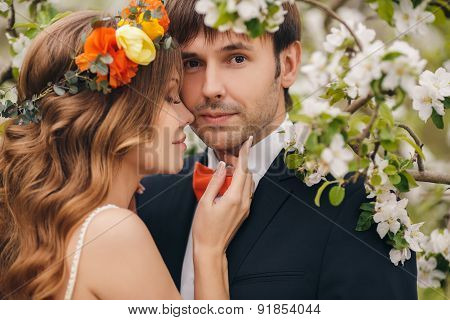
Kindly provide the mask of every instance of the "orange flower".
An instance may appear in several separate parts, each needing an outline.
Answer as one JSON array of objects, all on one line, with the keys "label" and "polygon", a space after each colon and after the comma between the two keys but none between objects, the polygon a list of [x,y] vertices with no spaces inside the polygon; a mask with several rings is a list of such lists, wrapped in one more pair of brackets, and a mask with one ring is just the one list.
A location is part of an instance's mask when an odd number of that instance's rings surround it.
[{"label": "orange flower", "polygon": [[122,50],[118,50],[112,55],[114,62],[110,66],[110,78],[109,83],[112,88],[116,88],[126,84],[130,83],[132,78],[135,76],[138,69],[138,64],[131,61],[127,58],[125,52]]},{"label": "orange flower", "polygon": [[[131,78],[135,76],[137,71],[138,65],[127,58],[124,51],[118,47],[115,34],[116,30],[112,28],[101,27],[93,30],[86,40],[84,47],[84,53],[77,56],[75,61],[78,67],[82,71],[88,70],[90,66],[97,58],[100,55],[104,56],[108,54],[113,58],[113,62],[109,66],[109,83],[112,88],[116,88],[123,85],[131,82]],[[108,79],[105,76],[97,75],[97,80],[100,81]]]},{"label": "orange flower", "polygon": [[111,28],[101,27],[93,30],[91,34],[87,37],[84,46],[84,51],[81,55],[77,56],[75,61],[80,70],[83,71],[89,69],[91,63],[95,61],[99,55],[103,55],[110,54],[118,49],[115,34],[115,29]]},{"label": "orange flower", "polygon": [[159,24],[163,27],[165,32],[167,32],[169,27],[170,21],[168,14],[161,0],[143,0],[143,2],[147,5],[146,8],[148,10],[155,10],[159,8],[161,8],[161,10],[162,18],[158,19]]}]

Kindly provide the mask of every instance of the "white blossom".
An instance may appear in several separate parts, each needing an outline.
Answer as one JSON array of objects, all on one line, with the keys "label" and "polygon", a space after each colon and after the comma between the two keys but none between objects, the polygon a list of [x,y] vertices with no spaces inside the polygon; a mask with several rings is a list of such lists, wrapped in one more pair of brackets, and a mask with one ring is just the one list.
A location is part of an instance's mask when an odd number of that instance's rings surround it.
[{"label": "white blossom", "polygon": [[341,134],[336,134],[333,138],[329,147],[323,150],[321,154],[321,158],[326,165],[328,166],[329,170],[334,177],[337,178],[343,177],[348,171],[348,164],[353,158],[353,153],[346,147],[345,142]]},{"label": "white blossom", "polygon": [[318,183],[323,180],[325,180],[324,177],[325,177],[327,172],[326,168],[322,165],[320,164],[315,172],[312,173],[306,176],[304,181],[306,185],[310,187]]},{"label": "white blossom", "polygon": [[[346,39],[354,41],[353,37],[347,29],[346,27],[341,24],[339,28],[335,27],[331,28],[331,33],[326,36],[326,40],[324,44],[324,49],[332,54],[334,52],[343,45]],[[363,47],[363,48],[371,43],[375,38],[376,34],[374,30],[367,28],[363,23],[358,23],[355,29],[355,23],[350,22],[348,25],[353,31]]]},{"label": "white blossom", "polygon": [[358,53],[351,61],[350,70],[343,80],[349,86],[347,92],[348,96],[353,99],[366,96],[371,92],[370,84],[373,80],[381,78],[382,74],[380,63],[381,57],[384,53],[380,48],[384,47],[382,41],[375,41],[375,42],[365,47],[363,51]]},{"label": "white blossom", "polygon": [[429,1],[424,1],[418,6],[414,8],[411,0],[400,0],[399,4],[394,4],[395,8],[393,17],[395,26],[396,28],[397,34],[410,33],[408,32],[416,33],[422,35],[426,34],[427,28],[427,23],[433,22],[435,18],[433,13],[425,11],[426,6]]},{"label": "white blossom", "polygon": [[205,15],[204,22],[206,26],[210,27],[214,26],[217,21],[219,16],[219,12],[217,7],[213,1],[211,0],[198,0],[195,5],[195,9],[197,13]]},{"label": "white blossom", "polygon": [[284,131],[284,148],[287,149],[292,147],[296,148],[299,152],[299,153],[303,153],[304,151],[303,141],[298,132],[298,128],[295,124],[289,123],[289,125],[287,125],[282,128]]},{"label": "white blossom", "polygon": [[450,263],[450,234],[448,229],[444,229],[443,231],[436,229],[431,232],[430,236],[425,238],[421,243],[421,247],[427,252],[437,254],[442,254]]},{"label": "white blossom", "polygon": [[410,259],[411,256],[411,252],[409,248],[405,248],[401,250],[395,249],[391,249],[389,253],[390,259],[392,263],[396,266],[401,262],[402,264],[403,265],[405,261]]},{"label": "white blossom", "polygon": [[417,260],[418,274],[418,286],[422,288],[439,288],[441,280],[445,279],[446,277],[445,273],[440,270],[436,269],[437,265],[437,261],[433,256],[428,259],[423,256]]},{"label": "white blossom", "polygon": [[257,0],[241,0],[237,5],[237,11],[239,15],[244,21],[248,21],[255,18],[262,18],[261,13],[261,9]]},{"label": "white blossom", "polygon": [[12,62],[12,66],[16,68],[20,69],[22,65],[24,59],[28,48],[31,44],[31,39],[30,39],[23,34],[20,34],[18,38],[10,37],[7,33],[7,37],[12,49],[13,50],[15,54],[13,57]]},{"label": "white blossom", "polygon": [[426,60],[421,59],[419,52],[404,41],[395,41],[386,51],[386,53],[392,53],[397,52],[402,54],[394,59],[381,62],[381,69],[386,75],[382,83],[383,90],[394,90],[399,86],[405,90],[409,95],[413,94],[416,84],[416,79],[423,70],[426,64]]},{"label": "white blossom", "polygon": [[3,1],[0,1],[0,12],[5,12],[9,10],[9,7],[7,3]]},{"label": "white blossom", "polygon": [[415,86],[414,92],[412,93],[413,103],[413,109],[419,111],[419,116],[424,122],[431,116],[433,108],[439,115],[443,116],[445,114],[443,101],[445,97],[450,96],[450,73],[443,68],[438,68],[434,74],[428,70],[424,71],[420,76],[419,82],[420,86]]},{"label": "white blossom", "polygon": [[410,221],[405,208],[408,202],[407,198],[397,201],[395,193],[387,192],[378,196],[376,200],[375,207],[375,213],[373,219],[377,224],[377,231],[380,237],[384,238],[389,231],[396,235],[401,226],[401,224],[408,226],[410,225]]},{"label": "white blossom", "polygon": [[422,250],[420,244],[423,240],[425,236],[424,235],[420,230],[420,227],[425,223],[423,222],[411,225],[405,230],[404,239],[408,242],[410,249],[416,252],[421,252]]}]

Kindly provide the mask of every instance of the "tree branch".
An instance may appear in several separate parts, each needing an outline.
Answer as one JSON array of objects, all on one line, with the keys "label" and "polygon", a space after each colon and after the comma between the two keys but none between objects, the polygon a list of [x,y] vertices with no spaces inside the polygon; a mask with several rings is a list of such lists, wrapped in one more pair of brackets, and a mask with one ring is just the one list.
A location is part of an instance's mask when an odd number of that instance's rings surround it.
[{"label": "tree branch", "polygon": [[[406,125],[402,124],[396,124],[396,126],[401,128],[407,131],[409,134],[414,140],[417,145],[422,149],[423,145],[420,141],[418,137],[413,131],[413,130]],[[420,155],[416,152],[414,153],[417,155],[418,165],[419,171],[422,172],[424,171],[424,165],[423,160]]]},{"label": "tree branch", "polygon": [[10,66],[1,74],[0,75],[0,85],[7,80],[8,80],[13,78],[12,71],[12,67]]},{"label": "tree branch", "polygon": [[371,94],[367,96],[367,97],[356,100],[349,106],[344,111],[351,113],[355,113],[356,111],[362,107],[373,98],[373,95]]},{"label": "tree branch", "polygon": [[18,37],[18,36],[17,32],[14,27],[15,23],[15,12],[14,1],[12,1],[10,8],[10,16],[8,22],[8,26],[6,30],[10,35],[14,37]]},{"label": "tree branch", "polygon": [[[330,4],[329,6],[332,11],[336,12],[337,10],[348,2],[348,0],[336,0],[331,3]],[[325,27],[327,30],[329,26],[332,20],[332,19],[330,15],[327,15],[324,22]]]},{"label": "tree branch", "polygon": [[346,29],[347,29],[354,39],[356,44],[361,52],[363,49],[361,42],[359,40],[356,35],[346,22],[339,17],[335,12],[326,5],[318,1],[314,0],[297,0],[297,1],[306,3],[321,9],[327,13],[327,14],[338,21],[343,24]]},{"label": "tree branch", "polygon": [[407,172],[413,176],[416,181],[424,182],[428,182],[438,184],[443,184],[450,185],[450,174],[448,174],[440,172],[422,171],[422,172],[414,170],[407,170]]}]

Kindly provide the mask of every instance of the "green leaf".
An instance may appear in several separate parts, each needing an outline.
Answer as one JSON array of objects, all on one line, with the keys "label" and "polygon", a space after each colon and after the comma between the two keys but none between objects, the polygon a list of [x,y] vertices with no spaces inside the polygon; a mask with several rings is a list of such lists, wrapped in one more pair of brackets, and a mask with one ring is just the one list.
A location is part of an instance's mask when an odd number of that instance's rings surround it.
[{"label": "green leaf", "polygon": [[100,59],[99,59],[102,63],[107,65],[112,63],[113,61],[113,59],[111,55],[107,54],[105,55],[100,57]]},{"label": "green leaf", "polygon": [[265,32],[264,27],[264,25],[256,18],[252,19],[252,20],[245,22],[245,24],[250,32],[250,37],[255,38],[261,35]]},{"label": "green leaf", "polygon": [[380,117],[386,121],[390,126],[393,126],[394,124],[394,118],[392,112],[392,111],[387,104],[383,103],[380,106],[379,113]]},{"label": "green leaf", "polygon": [[420,156],[423,160],[425,160],[425,156],[421,148],[411,139],[407,136],[402,134],[398,134],[400,135],[397,135],[397,139],[402,140],[406,142],[411,145]]},{"label": "green leaf", "polygon": [[386,174],[391,175],[393,175],[397,173],[397,168],[393,165],[389,165],[383,170]]},{"label": "green leaf", "polygon": [[317,191],[314,201],[316,205],[316,206],[320,207],[320,199],[323,192],[326,187],[331,184],[336,182],[325,181],[320,187]]},{"label": "green leaf", "polygon": [[172,44],[172,39],[173,38],[169,37],[164,41],[164,50],[165,48],[167,50],[171,48]]},{"label": "green leaf", "polygon": [[386,21],[392,26],[392,22],[394,10],[394,5],[392,0],[378,0],[378,7],[377,11],[381,19],[385,20]]},{"label": "green leaf", "polygon": [[143,16],[143,20],[146,21],[150,21],[152,17],[152,12],[150,10],[146,10]]},{"label": "green leaf", "polygon": [[401,56],[405,55],[404,54],[400,52],[390,52],[386,54],[382,57],[382,61],[389,61],[393,60],[398,57]]},{"label": "green leaf", "polygon": [[446,109],[450,109],[450,97],[445,97],[444,102],[444,108]]},{"label": "green leaf", "polygon": [[53,86],[53,90],[58,96],[62,96],[65,95],[66,92],[65,89],[60,87],[56,85]]},{"label": "green leaf", "polygon": [[376,174],[372,176],[370,182],[373,186],[377,186],[381,184],[382,180],[380,176]]},{"label": "green leaf", "polygon": [[330,202],[333,206],[337,206],[342,203],[343,200],[345,196],[345,190],[343,187],[339,186],[335,186],[333,187],[332,187],[329,193],[329,198]]},{"label": "green leaf", "polygon": [[408,192],[410,189],[408,180],[401,172],[398,176],[400,177],[400,182],[399,182],[395,184],[393,183],[394,186],[401,192]]},{"label": "green leaf", "polygon": [[358,219],[356,228],[354,229],[357,231],[365,231],[369,230],[372,224],[374,223],[373,218],[373,212],[367,211],[362,211]]},{"label": "green leaf", "polygon": [[291,153],[293,154],[288,154],[286,158],[286,164],[288,168],[289,169],[293,170],[298,168],[302,165],[304,161],[303,156],[300,155],[295,153]]},{"label": "green leaf", "polygon": [[65,76],[66,81],[71,85],[77,84],[78,80],[76,73],[73,71],[67,71],[64,76]]},{"label": "green leaf", "polygon": [[98,62],[95,64],[97,69],[97,73],[103,76],[109,75],[108,74],[108,66],[103,63],[99,62]]},{"label": "green leaf", "polygon": [[369,202],[365,202],[361,204],[360,209],[362,209],[364,211],[375,212],[375,204],[374,202],[368,203]]},{"label": "green leaf", "polygon": [[435,110],[434,108],[433,108],[431,117],[433,122],[438,129],[443,129],[444,127],[443,116],[439,115]]},{"label": "green leaf", "polygon": [[77,86],[73,85],[71,85],[69,89],[69,93],[72,94],[77,94],[79,89],[78,88]]},{"label": "green leaf", "polygon": [[50,20],[49,24],[52,24],[61,19],[71,14],[73,12],[69,11],[64,11],[66,12],[61,12],[57,14]]},{"label": "green leaf", "polygon": [[27,29],[38,29],[39,27],[39,25],[35,23],[29,22],[25,23],[15,23],[13,27],[13,28],[18,29],[22,28]]},{"label": "green leaf", "polygon": [[410,189],[418,187],[418,183],[417,185],[416,181],[412,175],[405,171],[402,172],[398,174],[403,177],[401,178],[405,177],[407,179],[408,183]]},{"label": "green leaf", "polygon": [[394,175],[390,175],[389,178],[390,182],[394,185],[396,185],[400,183],[401,182],[401,178],[400,175],[396,174]]}]

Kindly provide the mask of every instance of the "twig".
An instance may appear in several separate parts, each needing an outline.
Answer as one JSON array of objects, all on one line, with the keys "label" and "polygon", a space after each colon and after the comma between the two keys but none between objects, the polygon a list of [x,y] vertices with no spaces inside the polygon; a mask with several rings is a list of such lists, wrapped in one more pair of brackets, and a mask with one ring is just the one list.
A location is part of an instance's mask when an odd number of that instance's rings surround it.
[{"label": "twig", "polygon": [[327,14],[338,21],[343,24],[346,29],[347,29],[354,39],[356,44],[358,47],[360,51],[364,51],[361,43],[354,32],[353,31],[346,22],[339,17],[335,12],[326,5],[322,3],[315,0],[297,0],[297,1],[306,3],[319,8],[326,12]]},{"label": "twig", "polygon": [[407,170],[407,172],[413,176],[416,181],[423,182],[428,182],[438,184],[443,184],[450,185],[450,174],[448,174],[440,172],[422,171],[422,172],[414,170]]},{"label": "twig", "polygon": [[17,31],[16,31],[14,27],[15,23],[15,12],[14,1],[12,1],[10,8],[10,16],[8,22],[8,26],[6,30],[12,37],[18,37]]},{"label": "twig", "polygon": [[354,113],[355,112],[362,107],[369,101],[373,98],[373,95],[371,94],[364,98],[361,98],[353,102],[345,111],[350,113]]},{"label": "twig", "polygon": [[379,105],[378,103],[373,113],[369,123],[366,128],[365,127],[363,131],[356,139],[356,141],[360,143],[366,138],[370,135],[370,130],[372,129],[373,125],[375,122],[378,115]]},{"label": "twig", "polygon": [[[330,9],[334,11],[335,12],[341,7],[346,4],[346,2],[349,0],[334,0],[330,5]],[[324,23],[327,30],[332,20],[330,15],[327,15],[324,22]]]},{"label": "twig", "polygon": [[[407,125],[401,124],[396,124],[396,126],[401,128],[407,131],[409,134],[414,140],[417,145],[422,149],[423,145],[418,137],[411,128],[410,129]],[[419,171],[422,172],[424,171],[424,165],[423,160],[420,155],[416,152],[415,152],[417,156],[418,164]]]},{"label": "twig", "polygon": [[0,75],[0,84],[1,84],[7,80],[11,79],[13,78],[12,71],[12,67],[10,66],[1,74]]}]

